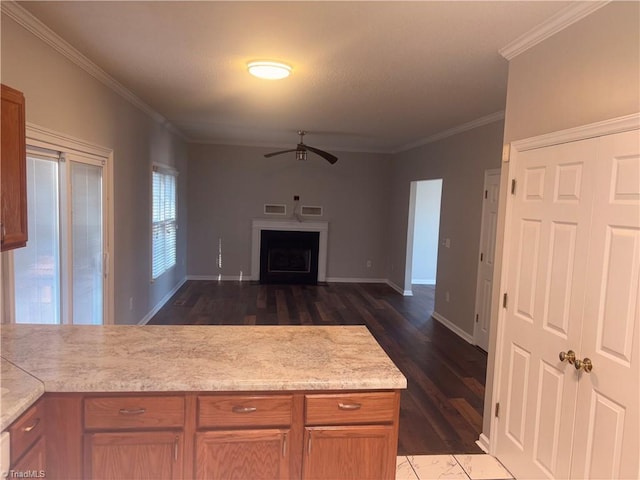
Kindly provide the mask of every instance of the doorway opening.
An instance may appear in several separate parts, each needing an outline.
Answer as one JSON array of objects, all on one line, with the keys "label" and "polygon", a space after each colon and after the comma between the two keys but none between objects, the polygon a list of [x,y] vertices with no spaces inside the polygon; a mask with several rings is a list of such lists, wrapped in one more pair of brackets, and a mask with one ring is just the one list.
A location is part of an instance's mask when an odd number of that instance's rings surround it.
[{"label": "doorway opening", "polygon": [[410,187],[410,197],[405,277],[405,295],[412,295],[412,285],[436,285],[440,218],[443,179],[412,181]]}]

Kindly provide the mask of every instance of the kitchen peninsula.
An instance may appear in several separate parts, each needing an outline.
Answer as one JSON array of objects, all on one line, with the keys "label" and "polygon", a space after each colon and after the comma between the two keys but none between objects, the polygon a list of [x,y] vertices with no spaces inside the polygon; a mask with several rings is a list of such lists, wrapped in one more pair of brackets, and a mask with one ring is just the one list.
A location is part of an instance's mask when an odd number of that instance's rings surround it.
[{"label": "kitchen peninsula", "polygon": [[400,390],[406,388],[406,380],[364,326],[68,326],[2,325],[3,375],[6,362],[31,376],[34,391],[10,400],[14,384],[2,375],[2,430],[8,427],[34,401],[43,413],[47,478],[284,478],[394,478],[396,457]]}]

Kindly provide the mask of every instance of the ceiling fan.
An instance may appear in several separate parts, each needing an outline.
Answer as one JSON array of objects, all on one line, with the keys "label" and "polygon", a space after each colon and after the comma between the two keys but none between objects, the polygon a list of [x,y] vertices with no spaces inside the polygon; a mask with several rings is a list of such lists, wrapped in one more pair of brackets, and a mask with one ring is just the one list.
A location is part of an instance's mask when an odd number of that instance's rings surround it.
[{"label": "ceiling fan", "polygon": [[312,147],[303,143],[303,137],[308,132],[301,130],[297,132],[300,137],[300,140],[295,149],[291,149],[287,150],[274,152],[263,155],[267,158],[277,155],[292,152],[296,152],[296,160],[306,160],[307,156],[307,151],[312,152],[322,157],[330,163],[333,164],[339,159],[337,157],[327,152],[314,147]]}]

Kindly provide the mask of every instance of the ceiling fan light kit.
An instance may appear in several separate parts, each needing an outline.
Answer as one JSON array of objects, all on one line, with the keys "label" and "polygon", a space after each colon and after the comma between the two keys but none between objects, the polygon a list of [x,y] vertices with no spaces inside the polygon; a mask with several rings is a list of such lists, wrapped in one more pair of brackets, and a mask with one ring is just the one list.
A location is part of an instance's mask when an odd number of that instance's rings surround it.
[{"label": "ceiling fan light kit", "polygon": [[248,63],[247,66],[249,73],[254,76],[262,79],[275,80],[283,79],[287,77],[291,74],[292,67],[286,64],[280,62],[266,61],[254,61]]},{"label": "ceiling fan light kit", "polygon": [[295,149],[291,149],[282,151],[273,152],[263,155],[267,158],[278,155],[286,153],[295,152],[297,160],[307,160],[307,150],[320,156],[326,160],[331,164],[337,163],[338,158],[330,153],[314,147],[304,144],[303,139],[304,135],[308,132],[301,130],[297,133],[300,137],[300,140]]}]

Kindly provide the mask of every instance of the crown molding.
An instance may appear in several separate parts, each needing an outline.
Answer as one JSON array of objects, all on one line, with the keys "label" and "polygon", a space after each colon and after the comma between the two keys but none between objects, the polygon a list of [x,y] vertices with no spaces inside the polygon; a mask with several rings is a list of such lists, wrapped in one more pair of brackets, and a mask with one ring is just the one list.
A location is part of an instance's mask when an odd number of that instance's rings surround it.
[{"label": "crown molding", "polygon": [[601,136],[615,134],[640,129],[640,112],[598,122],[540,135],[535,137],[515,141],[511,143],[512,149],[518,152],[565,143],[578,141]]},{"label": "crown molding", "polygon": [[505,118],[505,111],[499,111],[494,113],[460,125],[444,131],[435,134],[418,141],[403,146],[391,153],[399,153],[419,147],[472,129],[502,120]]},{"label": "crown molding", "polygon": [[510,60],[541,42],[608,4],[610,0],[604,1],[584,1],[572,3],[542,23],[527,32],[498,51],[505,59]]},{"label": "crown molding", "polygon": [[1,3],[1,12],[61,54],[92,76],[139,109],[168,130],[186,141],[188,140],[185,135],[172,125],[170,121],[147,104],[130,90],[123,85],[71,45],[28,11],[14,1],[3,1]]}]

